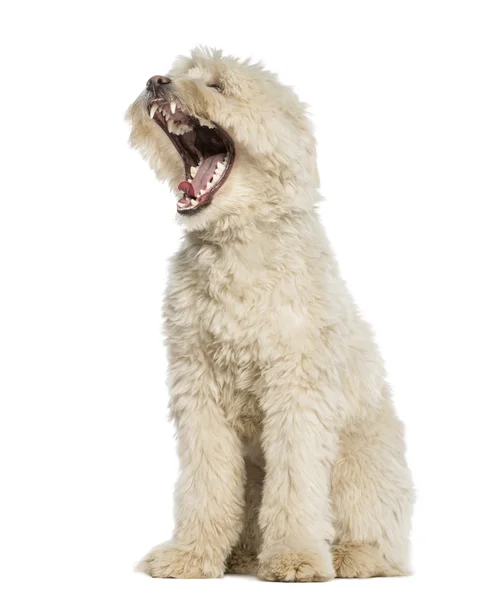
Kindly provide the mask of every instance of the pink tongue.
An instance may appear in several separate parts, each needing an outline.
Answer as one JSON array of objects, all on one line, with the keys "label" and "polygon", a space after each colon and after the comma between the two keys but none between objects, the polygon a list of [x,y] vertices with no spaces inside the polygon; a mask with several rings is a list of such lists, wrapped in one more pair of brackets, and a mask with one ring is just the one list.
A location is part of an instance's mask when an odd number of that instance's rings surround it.
[{"label": "pink tongue", "polygon": [[193,198],[197,195],[194,193],[194,189],[191,183],[187,181],[184,181],[179,184],[178,189],[183,192],[188,196]]},{"label": "pink tongue", "polygon": [[184,181],[179,184],[178,189],[190,197],[195,198],[200,191],[206,188],[207,184],[211,179],[217,167],[217,162],[222,162],[225,158],[225,153],[214,155],[205,159],[200,166],[192,182]]}]

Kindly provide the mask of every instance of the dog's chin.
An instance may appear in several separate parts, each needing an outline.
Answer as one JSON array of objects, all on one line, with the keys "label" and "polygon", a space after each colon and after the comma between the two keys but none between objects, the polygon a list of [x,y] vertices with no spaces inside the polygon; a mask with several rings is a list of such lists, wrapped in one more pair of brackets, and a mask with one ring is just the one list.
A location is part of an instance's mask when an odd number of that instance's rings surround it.
[{"label": "dog's chin", "polygon": [[218,228],[218,223],[222,223],[222,220],[229,216],[227,213],[223,213],[220,209],[220,197],[215,201],[217,202],[206,204],[203,211],[203,209],[189,213],[190,217],[184,211],[177,210],[176,218],[176,222],[188,232],[207,232],[208,234]]},{"label": "dog's chin", "polygon": [[192,114],[172,95],[150,97],[145,104],[145,110],[158,127],[165,133],[183,161],[185,179],[176,185],[182,194],[177,200],[177,213],[183,220],[200,214],[210,206],[214,197],[225,184],[233,168],[235,156],[235,145],[230,135],[217,124]]}]

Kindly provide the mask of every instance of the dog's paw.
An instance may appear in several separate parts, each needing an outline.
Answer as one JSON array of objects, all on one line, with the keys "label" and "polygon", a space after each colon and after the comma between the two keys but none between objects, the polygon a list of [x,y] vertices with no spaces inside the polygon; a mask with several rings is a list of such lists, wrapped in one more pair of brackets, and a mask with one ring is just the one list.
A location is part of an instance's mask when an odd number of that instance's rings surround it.
[{"label": "dog's paw", "polygon": [[258,562],[256,553],[239,547],[232,550],[226,561],[226,573],[233,574],[257,574]]},{"label": "dog's paw", "polygon": [[326,581],[334,578],[335,574],[330,553],[318,551],[301,551],[290,549],[283,547],[278,547],[261,554],[258,575],[261,579],[272,581],[295,582],[307,582]]},{"label": "dog's paw", "polygon": [[222,561],[218,561],[208,553],[201,552],[197,552],[192,548],[172,542],[169,542],[153,548],[140,562],[137,566],[137,571],[143,572],[155,578],[215,578],[222,577],[224,573],[224,565]]}]

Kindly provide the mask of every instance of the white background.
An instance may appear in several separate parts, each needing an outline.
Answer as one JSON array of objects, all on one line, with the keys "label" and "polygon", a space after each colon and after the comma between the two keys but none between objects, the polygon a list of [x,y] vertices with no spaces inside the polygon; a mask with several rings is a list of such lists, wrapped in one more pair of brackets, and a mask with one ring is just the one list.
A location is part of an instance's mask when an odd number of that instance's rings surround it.
[{"label": "white background", "polygon": [[[1,454],[1,580],[4,598],[146,599],[192,594],[267,598],[315,594],[320,598],[438,598],[459,592],[491,598],[501,593],[502,475],[502,239],[503,163],[502,4],[485,1],[251,2],[91,2],[5,2],[1,16],[0,141],[2,148],[0,236]],[[174,224],[175,200],[128,145],[123,113],[151,75],[167,72],[174,56],[205,43],[239,56],[263,60],[310,105],[317,131],[324,203],[321,212],[346,279],[366,318],[372,322],[388,366],[399,413],[407,425],[410,462],[418,492],[413,535],[415,577],[283,586],[235,576],[215,581],[154,580],[133,572],[133,565],[151,546],[170,538],[171,495],[177,469],[171,425],[166,422],[165,356],[162,344],[160,307],[168,257],[176,249],[180,233]]]}]

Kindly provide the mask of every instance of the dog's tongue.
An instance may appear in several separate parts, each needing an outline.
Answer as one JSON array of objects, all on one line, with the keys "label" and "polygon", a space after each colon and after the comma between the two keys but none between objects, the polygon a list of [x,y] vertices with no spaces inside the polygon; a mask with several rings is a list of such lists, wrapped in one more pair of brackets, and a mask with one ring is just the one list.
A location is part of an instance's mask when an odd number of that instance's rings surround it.
[{"label": "dog's tongue", "polygon": [[223,162],[225,158],[225,153],[214,155],[204,159],[192,181],[193,182],[185,181],[181,182],[178,187],[179,190],[185,193],[187,197],[195,198],[200,191],[205,189],[208,183],[214,175],[218,162]]},{"label": "dog's tongue", "polygon": [[179,184],[178,189],[183,192],[187,196],[193,198],[197,197],[196,196],[193,186],[190,182],[186,181],[184,181]]}]

